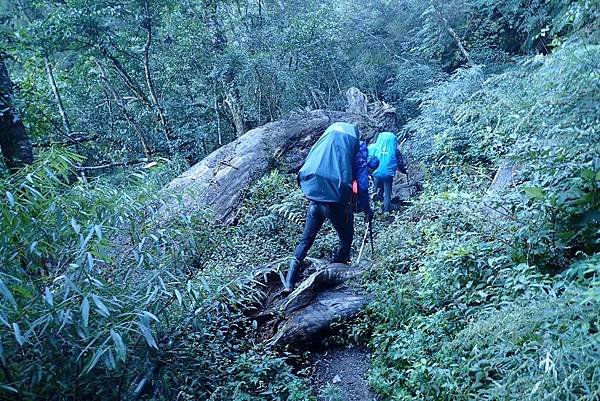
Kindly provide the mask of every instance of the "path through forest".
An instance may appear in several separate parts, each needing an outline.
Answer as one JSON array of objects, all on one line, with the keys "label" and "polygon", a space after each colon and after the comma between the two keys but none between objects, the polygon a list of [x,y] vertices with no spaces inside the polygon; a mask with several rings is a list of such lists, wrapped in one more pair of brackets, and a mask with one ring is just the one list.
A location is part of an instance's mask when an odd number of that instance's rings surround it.
[{"label": "path through forest", "polygon": [[352,345],[350,346],[326,349],[313,353],[310,358],[313,370],[313,385],[319,401],[374,401],[378,399],[371,391],[368,385],[367,376],[370,365],[370,350],[364,346]]}]

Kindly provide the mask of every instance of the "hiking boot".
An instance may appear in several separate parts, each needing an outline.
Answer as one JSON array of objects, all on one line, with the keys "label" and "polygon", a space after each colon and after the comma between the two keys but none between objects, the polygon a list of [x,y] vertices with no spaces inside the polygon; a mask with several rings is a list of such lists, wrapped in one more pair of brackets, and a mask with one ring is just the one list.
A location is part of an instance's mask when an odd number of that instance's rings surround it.
[{"label": "hiking boot", "polygon": [[288,294],[292,292],[300,272],[301,265],[301,261],[294,257],[290,260],[289,265],[289,269],[286,276],[284,287],[282,291],[283,294]]}]

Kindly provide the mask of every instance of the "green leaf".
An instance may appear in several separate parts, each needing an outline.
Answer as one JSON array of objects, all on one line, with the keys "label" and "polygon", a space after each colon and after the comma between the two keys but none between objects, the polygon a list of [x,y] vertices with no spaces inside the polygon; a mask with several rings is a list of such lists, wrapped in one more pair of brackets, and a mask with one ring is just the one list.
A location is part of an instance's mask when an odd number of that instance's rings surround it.
[{"label": "green leaf", "polygon": [[109,349],[107,348],[103,348],[101,347],[96,350],[93,357],[84,369],[84,374],[88,373],[92,370],[99,360],[104,354]]},{"label": "green leaf", "polygon": [[19,326],[15,321],[12,325],[15,337],[16,340],[18,344],[22,346],[25,342],[25,338],[22,336],[21,331]]},{"label": "green leaf", "polygon": [[45,287],[44,296],[45,301],[51,306],[53,306],[53,295],[49,288],[50,287]]},{"label": "green leaf", "polygon": [[88,266],[90,271],[93,271],[94,267],[94,259],[91,253],[90,252],[86,252],[86,257]]},{"label": "green leaf", "polygon": [[174,289],[174,292],[178,301],[179,305],[182,306],[182,296],[179,290],[178,289]]},{"label": "green leaf", "polygon": [[76,234],[79,234],[81,229],[81,227],[76,221],[73,217],[70,222],[70,223]]},{"label": "green leaf", "polygon": [[11,207],[14,207],[15,203],[14,197],[12,193],[8,191],[6,191],[6,196]]},{"label": "green leaf", "polygon": [[587,168],[583,170],[582,170],[580,174],[583,179],[587,181],[593,181],[596,175],[594,171],[588,168]]},{"label": "green leaf", "polygon": [[93,294],[91,296],[93,301],[97,307],[101,315],[106,317],[110,316],[110,313],[108,309],[99,297]]},{"label": "green leaf", "polygon": [[0,323],[4,324],[5,325],[10,329],[12,327],[8,321],[7,321],[2,312],[0,312]]},{"label": "green leaf", "polygon": [[142,334],[150,347],[152,347],[158,350],[158,346],[156,341],[149,327],[148,327],[144,324],[142,322],[138,322],[138,325]]},{"label": "green leaf", "polygon": [[87,328],[89,320],[89,315],[90,307],[88,297],[87,299],[87,295],[83,300],[81,306],[81,311],[83,326]]},{"label": "green leaf", "polygon": [[1,386],[0,384],[0,389],[4,389],[4,390],[16,393],[18,393],[18,391],[17,389],[13,387],[8,385],[2,384]]},{"label": "green leaf", "polygon": [[110,330],[110,335],[114,343],[117,354],[118,359],[125,361],[126,354],[127,348],[120,334],[114,331],[115,330]]},{"label": "green leaf", "polygon": [[538,199],[540,200],[545,198],[545,193],[538,187],[522,187],[523,191],[527,194],[529,198],[534,199]]},{"label": "green leaf", "polygon": [[157,316],[156,316],[152,313],[147,311],[143,311],[143,314],[151,318],[157,322],[160,323],[160,321]]},{"label": "green leaf", "polygon": [[16,310],[17,308],[17,304],[15,299],[11,292],[1,279],[0,280],[0,293],[13,305]]}]

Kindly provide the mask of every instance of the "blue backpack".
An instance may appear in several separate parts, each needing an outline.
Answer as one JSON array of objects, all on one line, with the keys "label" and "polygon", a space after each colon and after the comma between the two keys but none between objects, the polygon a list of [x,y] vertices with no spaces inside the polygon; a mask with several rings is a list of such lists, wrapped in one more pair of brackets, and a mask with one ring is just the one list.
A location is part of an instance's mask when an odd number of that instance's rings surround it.
[{"label": "blue backpack", "polygon": [[354,208],[354,212],[369,212],[370,208],[368,192],[369,192],[369,169],[377,168],[379,162],[377,158],[369,155],[368,148],[365,142],[361,141],[354,162],[354,167],[357,191]]},{"label": "blue backpack", "polygon": [[312,146],[298,175],[298,180],[306,197],[314,201],[329,203],[339,203],[349,201],[352,195],[353,167],[354,160],[359,146],[359,131],[357,125],[341,122],[337,122],[330,125],[316,143]]},{"label": "blue backpack", "polygon": [[379,167],[373,172],[373,176],[377,178],[381,178],[394,177],[398,165],[398,161],[396,157],[397,141],[396,134],[389,132],[381,132],[377,137],[376,142],[368,147],[369,154],[375,156],[379,159]]}]

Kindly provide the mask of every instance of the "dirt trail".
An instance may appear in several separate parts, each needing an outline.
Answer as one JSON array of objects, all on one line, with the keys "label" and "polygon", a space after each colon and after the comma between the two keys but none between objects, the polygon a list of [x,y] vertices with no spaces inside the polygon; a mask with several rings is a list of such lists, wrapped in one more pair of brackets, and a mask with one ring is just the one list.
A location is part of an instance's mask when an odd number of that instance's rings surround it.
[{"label": "dirt trail", "polygon": [[377,397],[370,391],[367,381],[367,373],[370,366],[370,351],[364,346],[351,345],[351,346],[322,350],[311,355],[311,362],[314,368],[313,376],[315,392],[318,396],[318,401],[376,401]]}]

